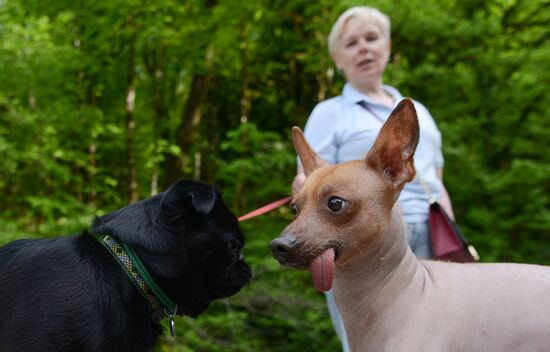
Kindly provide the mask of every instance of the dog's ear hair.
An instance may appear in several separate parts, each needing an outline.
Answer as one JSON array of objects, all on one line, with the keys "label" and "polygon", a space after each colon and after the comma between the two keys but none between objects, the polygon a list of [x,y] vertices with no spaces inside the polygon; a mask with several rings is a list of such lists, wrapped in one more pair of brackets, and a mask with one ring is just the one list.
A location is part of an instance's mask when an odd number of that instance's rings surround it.
[{"label": "dog's ear hair", "polygon": [[388,179],[392,182],[396,189],[401,189],[406,182],[410,182],[415,176],[415,172],[413,156],[417,146],[419,138],[419,126],[416,112],[414,105],[410,99],[404,99],[399,103],[383,126],[373,146],[367,155],[365,159],[367,166],[382,173]]},{"label": "dog's ear hair", "polygon": [[294,126],[292,130],[292,134],[294,147],[299,158],[302,163],[305,175],[308,176],[316,169],[322,166],[330,164],[317,155],[315,152],[307,142],[303,133],[299,127]]}]

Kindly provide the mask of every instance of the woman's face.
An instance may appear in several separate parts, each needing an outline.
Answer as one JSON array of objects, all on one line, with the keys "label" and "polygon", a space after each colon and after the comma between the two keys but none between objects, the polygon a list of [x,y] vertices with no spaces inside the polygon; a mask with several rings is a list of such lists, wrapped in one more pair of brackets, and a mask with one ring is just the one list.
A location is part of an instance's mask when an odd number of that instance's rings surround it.
[{"label": "woman's face", "polygon": [[344,71],[346,79],[355,86],[359,88],[379,82],[384,71],[389,58],[391,45],[388,39],[384,37],[380,29],[374,23],[370,23],[359,18],[354,17],[348,20],[344,27],[342,34],[340,47],[336,53],[334,59],[338,68]]}]

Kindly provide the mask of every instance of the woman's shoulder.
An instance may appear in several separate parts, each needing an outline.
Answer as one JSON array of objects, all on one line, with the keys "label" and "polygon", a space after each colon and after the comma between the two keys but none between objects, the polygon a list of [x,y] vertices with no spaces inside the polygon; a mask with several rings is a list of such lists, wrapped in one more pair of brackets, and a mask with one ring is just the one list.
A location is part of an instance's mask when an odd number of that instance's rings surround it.
[{"label": "woman's shoulder", "polygon": [[433,117],[431,113],[425,105],[420,102],[416,100],[413,100],[414,105],[417,113],[417,115],[420,120],[427,120],[431,121],[435,124],[435,120]]},{"label": "woman's shoulder", "polygon": [[433,118],[431,114],[424,104],[417,100],[411,97],[405,96],[404,98],[402,95],[401,99],[410,99],[413,103],[419,119],[423,119],[428,118],[433,120]]},{"label": "woman's shoulder", "polygon": [[439,131],[436,121],[427,108],[420,102],[416,100],[412,99],[414,105],[416,110],[418,119],[420,124],[425,131],[426,128],[430,129],[434,129],[435,131]]},{"label": "woman's shoulder", "polygon": [[321,119],[321,120],[334,118],[336,116],[341,116],[343,112],[343,107],[345,104],[344,99],[340,96],[337,96],[330,98],[320,102],[314,107],[308,119]]},{"label": "woman's shoulder", "polygon": [[400,91],[396,88],[392,86],[384,84],[384,89],[398,102],[404,99],[410,99],[413,103],[417,112],[420,112],[429,114],[429,112],[427,108],[420,102],[412,97],[408,96],[403,96]]},{"label": "woman's shoulder", "polygon": [[408,96],[404,96],[394,87],[388,85],[384,85],[385,89],[396,99],[400,100],[405,99],[410,99],[413,103],[415,107],[419,121],[422,126],[427,124],[437,129],[437,125],[435,120],[425,105],[419,101],[413,98]]},{"label": "woman's shoulder", "polygon": [[425,105],[418,101],[419,100],[413,99],[411,98],[412,101],[418,113],[421,113],[430,115],[429,111],[428,110]]},{"label": "woman's shoulder", "polygon": [[338,95],[331,98],[329,98],[320,102],[314,107],[313,111],[318,110],[331,109],[335,109],[339,108],[344,104],[344,100],[342,96]]},{"label": "woman's shoulder", "polygon": [[325,132],[339,130],[345,123],[351,114],[350,109],[345,106],[350,104],[347,104],[342,96],[336,96],[320,102],[314,107],[306,122],[305,128],[309,130],[314,129],[314,130],[319,129]]}]

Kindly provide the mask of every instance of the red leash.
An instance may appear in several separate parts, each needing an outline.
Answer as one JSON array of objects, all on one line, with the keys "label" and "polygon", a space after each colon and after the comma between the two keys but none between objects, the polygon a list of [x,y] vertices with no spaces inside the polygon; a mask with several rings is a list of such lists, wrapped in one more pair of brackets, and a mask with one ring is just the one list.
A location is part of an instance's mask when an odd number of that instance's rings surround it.
[{"label": "red leash", "polygon": [[263,214],[282,206],[283,205],[290,201],[292,197],[290,196],[289,196],[273,202],[261,207],[238,218],[238,222],[243,221]]}]

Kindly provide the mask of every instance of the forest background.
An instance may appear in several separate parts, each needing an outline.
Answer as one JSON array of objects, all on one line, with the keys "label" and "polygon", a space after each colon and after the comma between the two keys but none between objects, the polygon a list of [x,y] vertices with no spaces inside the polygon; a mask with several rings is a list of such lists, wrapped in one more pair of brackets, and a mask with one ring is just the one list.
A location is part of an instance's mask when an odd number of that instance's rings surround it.
[{"label": "forest background", "polygon": [[[343,83],[327,53],[326,37],[335,18],[350,5],[366,4],[380,8],[392,18],[393,54],[383,80],[428,106],[443,133],[446,181],[460,227],[477,248],[483,261],[507,261],[550,264],[550,128],[550,45],[550,3],[546,0],[409,0],[405,1],[265,0],[121,0],[97,1],[0,0],[0,244],[22,237],[45,237],[82,231],[93,217],[161,191],[178,177],[200,179],[220,186],[231,209],[238,215],[287,195],[296,167],[290,136],[291,126],[303,126],[315,103],[340,93]],[[321,294],[315,292],[308,273],[282,268],[273,260],[267,246],[292,218],[285,206],[278,211],[241,223],[248,239],[245,254],[254,270],[254,280],[235,297],[216,302],[199,319],[177,318],[178,339],[164,338],[158,351],[335,351],[339,349]]]}]

